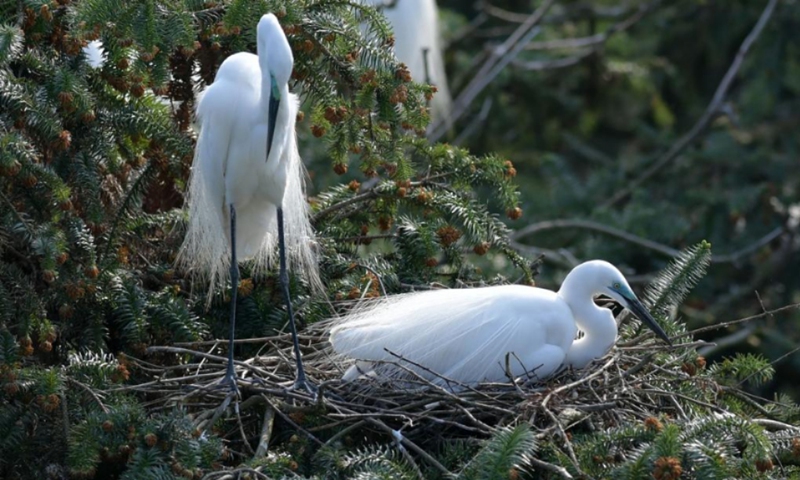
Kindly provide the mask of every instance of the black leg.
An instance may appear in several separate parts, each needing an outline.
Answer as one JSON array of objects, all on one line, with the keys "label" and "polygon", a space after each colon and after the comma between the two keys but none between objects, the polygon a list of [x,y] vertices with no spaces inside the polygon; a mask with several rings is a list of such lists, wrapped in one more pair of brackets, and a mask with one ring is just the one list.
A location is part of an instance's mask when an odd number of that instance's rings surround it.
[{"label": "black leg", "polygon": [[237,298],[239,279],[239,272],[236,251],[236,215],[234,205],[230,204],[230,218],[231,230],[230,234],[231,240],[231,261],[230,272],[232,289],[231,295],[230,332],[229,336],[228,363],[224,383],[228,383],[234,392],[238,391],[235,375],[234,362],[234,349],[235,327]]},{"label": "black leg", "polygon": [[289,289],[289,282],[286,264],[283,213],[282,208],[278,208],[277,212],[279,251],[280,270],[279,277],[284,298],[288,310],[290,328],[292,336],[296,361],[297,374],[294,389],[303,389],[313,394],[313,387],[307,382],[302,361],[301,355]]}]

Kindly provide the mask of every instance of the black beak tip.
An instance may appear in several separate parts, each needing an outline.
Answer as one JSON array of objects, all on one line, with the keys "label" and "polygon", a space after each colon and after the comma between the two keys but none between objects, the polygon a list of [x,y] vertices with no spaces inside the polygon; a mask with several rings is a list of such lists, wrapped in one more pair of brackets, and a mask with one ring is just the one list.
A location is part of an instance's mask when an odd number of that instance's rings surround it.
[{"label": "black beak tip", "polygon": [[634,299],[629,302],[628,308],[661,339],[670,346],[674,345],[667,334],[661,327],[647,310],[642,303],[635,299]]},{"label": "black beak tip", "polygon": [[268,158],[271,151],[275,132],[275,124],[277,120],[277,116],[280,102],[278,99],[274,97],[270,97],[269,105],[268,118],[268,126],[267,149],[267,156]]}]

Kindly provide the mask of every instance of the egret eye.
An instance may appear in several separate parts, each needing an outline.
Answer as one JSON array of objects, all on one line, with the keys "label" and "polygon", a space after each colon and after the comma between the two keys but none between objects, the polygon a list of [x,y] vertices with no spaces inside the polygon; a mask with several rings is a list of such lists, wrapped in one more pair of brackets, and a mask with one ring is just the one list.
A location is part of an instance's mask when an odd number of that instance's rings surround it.
[{"label": "egret eye", "polygon": [[613,289],[618,290],[620,289],[621,285],[619,282],[615,282],[613,285]]}]

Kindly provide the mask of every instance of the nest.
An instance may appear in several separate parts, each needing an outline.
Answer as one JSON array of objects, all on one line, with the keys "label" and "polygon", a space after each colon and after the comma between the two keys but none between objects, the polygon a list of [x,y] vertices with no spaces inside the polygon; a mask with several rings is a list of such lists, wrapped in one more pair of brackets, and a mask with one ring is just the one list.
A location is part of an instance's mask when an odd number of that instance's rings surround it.
[{"label": "nest", "polygon": [[[158,366],[136,359],[131,360],[140,370],[153,374],[153,381],[129,388],[146,393],[164,406],[178,405],[191,411],[199,428],[205,429],[214,424],[231,405],[235,406],[237,421],[224,436],[231,437],[241,434],[243,454],[262,454],[269,448],[274,419],[281,418],[317,446],[327,446],[355,432],[386,437],[443,472],[448,470],[426,452],[432,442],[460,437],[485,438],[502,426],[524,422],[534,427],[540,437],[560,438],[562,448],[577,468],[578,462],[567,431],[581,423],[594,431],[632,423],[640,424],[657,415],[685,416],[670,382],[705,381],[688,368],[687,357],[697,358],[693,348],[703,342],[668,346],[639,339],[615,347],[607,355],[580,371],[566,371],[539,384],[531,380],[470,386],[442,379],[445,386],[435,384],[416,374],[405,359],[398,358],[396,366],[409,372],[402,380],[377,379],[349,382],[340,381],[345,365],[333,357],[325,335],[300,335],[308,379],[319,388],[317,396],[292,388],[295,378],[295,363],[289,334],[258,339],[237,340],[237,343],[260,343],[267,354],[235,362],[242,401],[234,402],[218,384],[226,369],[226,358],[209,352],[221,341],[148,348],[148,353],[170,366]],[[258,431],[260,440],[255,451],[246,440],[248,431]],[[533,459],[538,466],[563,475],[564,468]],[[303,422],[310,414],[316,416],[312,426]],[[250,408],[260,404],[267,408]]]}]

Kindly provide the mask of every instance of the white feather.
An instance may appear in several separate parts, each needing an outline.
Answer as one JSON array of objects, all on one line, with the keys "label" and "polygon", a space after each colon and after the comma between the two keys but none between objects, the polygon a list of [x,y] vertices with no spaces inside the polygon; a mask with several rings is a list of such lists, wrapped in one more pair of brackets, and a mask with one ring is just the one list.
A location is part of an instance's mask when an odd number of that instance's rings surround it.
[{"label": "white feather", "polygon": [[[304,167],[298,153],[294,124],[299,106],[297,97],[289,92],[285,83],[278,86],[281,94],[272,147],[267,159],[268,105],[270,92],[269,73],[263,71],[265,61],[252,53],[237,53],[225,59],[213,82],[201,95],[196,114],[200,131],[191,172],[188,198],[189,222],[185,239],[177,262],[181,267],[191,271],[196,279],[209,282],[209,302],[211,292],[229,280],[231,251],[229,205],[233,204],[236,212],[236,254],[239,261],[252,260],[256,271],[263,270],[275,260],[277,240],[277,207],[283,207],[288,267],[301,273],[313,287],[320,288],[317,263],[313,248],[314,237],[309,218],[304,186]],[[262,21],[259,25],[259,43],[280,28],[272,16],[266,16],[268,29],[262,34]],[[270,48],[269,53],[288,56],[288,72],[291,72],[291,53],[284,37],[277,38],[285,44],[286,53]]]},{"label": "white feather", "polygon": [[[334,350],[349,368],[343,379],[351,380],[363,373],[393,377],[405,377],[405,367],[436,384],[446,384],[449,379],[465,384],[485,382],[503,382],[523,375],[537,380],[547,378],[566,364],[580,368],[606,353],[616,340],[617,326],[610,310],[596,306],[592,300],[595,295],[606,294],[628,306],[636,299],[623,276],[614,266],[602,261],[590,261],[576,267],[567,277],[558,293],[540,288],[512,285],[477,288],[436,290],[399,295],[377,300],[357,308],[347,316],[332,322],[330,341]],[[583,339],[575,340],[579,328],[585,332]],[[656,332],[666,339],[666,335],[655,325]],[[377,367],[375,362],[395,362]],[[648,324],[653,325],[652,317],[646,314]]]},{"label": "white feather", "polygon": [[[434,96],[430,105],[432,120],[447,119],[450,115],[452,100],[450,93],[442,54],[438,10],[435,0],[396,0],[395,5],[381,10],[392,26],[395,38],[394,51],[396,58],[407,65],[414,81],[422,83],[427,81],[436,86],[438,91]],[[374,5],[386,4],[386,0],[367,0]],[[425,59],[424,50],[427,50],[427,69]]]},{"label": "white feather", "polygon": [[90,66],[95,69],[102,67],[105,61],[103,43],[99,40],[93,40],[86,45],[82,50]]},{"label": "white feather", "polygon": [[[510,285],[484,288],[435,290],[389,297],[349,316],[331,330],[331,344],[337,353],[361,360],[397,360],[386,349],[445,377],[464,383],[497,382],[506,380],[506,354],[513,353],[508,360],[511,373],[515,378],[529,371],[542,378],[552,374],[563,362],[565,353],[577,331],[574,323],[559,323],[559,319],[571,313],[568,306],[553,292],[537,288]],[[407,364],[411,368],[437,384],[445,381],[428,372]],[[347,376],[347,380],[357,375],[358,369],[354,367]],[[540,314],[530,319],[530,312],[539,310]]]}]

